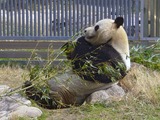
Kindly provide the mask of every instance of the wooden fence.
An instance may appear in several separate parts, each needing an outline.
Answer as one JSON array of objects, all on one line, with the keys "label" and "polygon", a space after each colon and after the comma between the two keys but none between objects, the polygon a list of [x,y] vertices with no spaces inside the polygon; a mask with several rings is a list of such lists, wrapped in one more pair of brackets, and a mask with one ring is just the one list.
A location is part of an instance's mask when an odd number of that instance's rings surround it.
[{"label": "wooden fence", "polygon": [[0,64],[5,64],[9,62],[12,63],[19,63],[24,65],[31,64],[35,65],[39,65],[43,66],[47,61],[55,59],[53,63],[56,64],[61,60],[65,58],[64,57],[63,55],[59,55],[57,59],[56,57],[60,52],[60,47],[66,43],[66,41],[54,41],[48,42],[40,41],[36,42],[38,41],[0,41]]}]

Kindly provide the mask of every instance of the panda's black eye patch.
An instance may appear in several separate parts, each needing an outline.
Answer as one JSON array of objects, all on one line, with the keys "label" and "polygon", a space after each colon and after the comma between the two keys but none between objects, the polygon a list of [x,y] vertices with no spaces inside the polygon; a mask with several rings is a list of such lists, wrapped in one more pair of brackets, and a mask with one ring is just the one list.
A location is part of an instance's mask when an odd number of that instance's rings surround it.
[{"label": "panda's black eye patch", "polygon": [[96,25],[95,27],[95,31],[97,31],[99,29],[99,25]]}]

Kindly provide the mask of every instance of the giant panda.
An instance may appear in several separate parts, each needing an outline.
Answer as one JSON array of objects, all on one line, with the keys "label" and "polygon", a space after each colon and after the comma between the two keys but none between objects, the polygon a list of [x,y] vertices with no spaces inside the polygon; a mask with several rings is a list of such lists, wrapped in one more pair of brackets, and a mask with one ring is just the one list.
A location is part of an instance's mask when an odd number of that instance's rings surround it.
[{"label": "giant panda", "polygon": [[[71,51],[69,42],[62,47],[66,51],[67,59],[71,61],[71,66],[62,73],[55,75],[52,79],[48,81],[49,89],[50,87],[49,97],[47,101],[43,99],[39,100],[42,93],[38,91],[32,87],[28,87],[32,84],[27,81],[24,86],[27,87],[26,92],[29,98],[36,100],[37,103],[44,107],[56,109],[54,108],[62,108],[67,107],[71,105],[81,105],[90,94],[96,91],[106,89],[119,80],[124,77],[126,73],[130,68],[129,48],[127,35],[122,26],[123,22],[123,17],[118,17],[114,20],[108,19],[104,19],[97,22],[94,26],[86,28],[84,31],[84,35],[77,39],[75,44]],[[109,71],[106,70],[109,68]]]},{"label": "giant panda", "polygon": [[[105,19],[101,20],[94,25],[96,26],[86,28],[84,31],[84,36],[80,37],[77,41],[76,46],[73,52],[69,55],[68,54],[68,58],[73,60],[73,70],[75,70],[79,76],[86,80],[93,81],[95,80],[99,82],[108,83],[112,82],[114,79],[117,80],[124,76],[126,73],[130,68],[129,48],[127,35],[125,31],[122,26],[123,22],[123,18],[122,17],[118,17],[115,21],[110,19]],[[99,73],[99,72],[101,68],[105,69],[105,65],[114,69],[120,70],[114,72],[114,76],[113,74],[106,73],[107,71],[103,73]],[[106,70],[108,69],[106,66]]]}]

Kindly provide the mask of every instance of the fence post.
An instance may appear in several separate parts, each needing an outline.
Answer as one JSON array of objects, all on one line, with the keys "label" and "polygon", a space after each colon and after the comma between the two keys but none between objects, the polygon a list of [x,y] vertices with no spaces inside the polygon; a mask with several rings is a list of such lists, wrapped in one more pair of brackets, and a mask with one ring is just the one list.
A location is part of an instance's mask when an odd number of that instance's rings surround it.
[{"label": "fence post", "polygon": [[156,36],[160,36],[160,10],[159,12],[160,8],[159,10],[160,0],[155,1],[157,2],[156,5]]},{"label": "fence post", "polygon": [[144,14],[145,10],[144,5],[144,3],[145,5],[144,0],[141,0],[141,10],[140,23],[140,34],[139,32],[140,36],[140,40],[142,40],[144,36]]},{"label": "fence post", "polygon": [[139,6],[140,3],[139,2],[141,1],[137,0],[136,0],[135,7],[136,5],[135,12],[135,38],[138,39],[139,39],[139,15],[140,9],[139,11],[140,4]]}]

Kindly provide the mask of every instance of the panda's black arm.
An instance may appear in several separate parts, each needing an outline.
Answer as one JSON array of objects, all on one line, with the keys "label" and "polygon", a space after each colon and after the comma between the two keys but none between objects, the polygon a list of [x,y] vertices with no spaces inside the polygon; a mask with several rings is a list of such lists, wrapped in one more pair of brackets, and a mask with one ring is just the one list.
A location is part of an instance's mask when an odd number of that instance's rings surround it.
[{"label": "panda's black arm", "polygon": [[75,44],[77,44],[71,41],[70,41],[66,43],[61,47],[61,49],[65,54],[68,60],[74,59],[72,57],[73,50],[74,52]]}]

